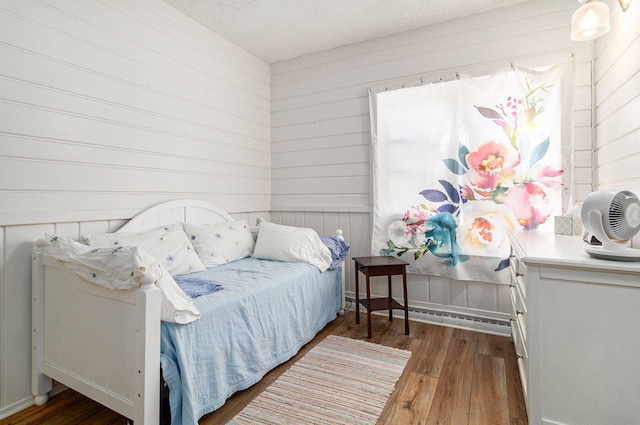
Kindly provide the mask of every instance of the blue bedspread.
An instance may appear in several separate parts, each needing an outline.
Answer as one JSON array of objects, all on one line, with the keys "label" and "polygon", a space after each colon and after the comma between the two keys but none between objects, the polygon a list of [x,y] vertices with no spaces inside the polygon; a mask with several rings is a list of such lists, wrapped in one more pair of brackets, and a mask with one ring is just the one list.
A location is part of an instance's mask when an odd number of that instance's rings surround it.
[{"label": "blue bedspread", "polygon": [[257,382],[271,369],[291,358],[328,323],[335,319],[341,305],[341,288],[340,269],[322,273],[314,266],[302,263],[292,263],[247,258],[189,275],[193,277],[210,279],[222,285],[225,289],[195,298],[194,303],[202,314],[200,319],[187,325],[162,322],[161,347],[161,364],[164,378],[170,388],[170,401],[173,425],[196,425],[200,417],[219,408],[234,392],[245,389]]}]

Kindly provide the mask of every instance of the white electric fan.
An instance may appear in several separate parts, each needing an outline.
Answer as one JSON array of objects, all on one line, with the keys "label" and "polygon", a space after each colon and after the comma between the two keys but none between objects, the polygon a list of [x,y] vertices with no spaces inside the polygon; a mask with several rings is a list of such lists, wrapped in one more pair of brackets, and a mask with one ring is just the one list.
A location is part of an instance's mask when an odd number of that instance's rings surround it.
[{"label": "white electric fan", "polygon": [[634,237],[640,230],[640,201],[636,195],[628,191],[598,191],[587,196],[581,208],[581,217],[583,225],[587,231],[597,238],[602,244],[601,246],[587,245],[583,248],[590,256],[603,259],[622,261],[640,261],[640,249],[633,249],[626,246],[628,240]]}]

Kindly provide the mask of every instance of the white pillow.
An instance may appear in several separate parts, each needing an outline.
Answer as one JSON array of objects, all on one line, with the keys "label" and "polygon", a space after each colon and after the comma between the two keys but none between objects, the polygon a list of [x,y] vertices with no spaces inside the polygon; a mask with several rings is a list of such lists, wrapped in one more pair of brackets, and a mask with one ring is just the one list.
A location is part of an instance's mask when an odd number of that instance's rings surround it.
[{"label": "white pillow", "polygon": [[108,288],[118,290],[139,288],[145,279],[153,281],[161,292],[161,321],[185,324],[200,318],[200,313],[193,304],[193,300],[179,287],[173,278],[156,259],[139,247],[131,246],[126,246],[114,248],[94,248],[66,238],[45,234],[47,242],[47,252],[80,278],[85,281]]},{"label": "white pillow", "polygon": [[264,222],[260,224],[258,236],[252,256],[257,258],[284,261],[309,263],[317,267],[322,272],[328,269],[332,261],[332,257],[329,248],[323,243],[318,235],[313,229],[293,227]]},{"label": "white pillow", "polygon": [[179,222],[169,226],[165,226],[152,231],[139,233],[111,233],[83,236],[84,240],[92,247],[103,247],[138,246],[150,254],[172,275],[179,275],[206,270]]},{"label": "white pillow", "polygon": [[183,223],[183,227],[185,232],[205,267],[211,267],[227,263],[244,258],[251,255],[255,244],[247,223],[245,220],[237,220],[224,223],[214,224],[201,224]]}]

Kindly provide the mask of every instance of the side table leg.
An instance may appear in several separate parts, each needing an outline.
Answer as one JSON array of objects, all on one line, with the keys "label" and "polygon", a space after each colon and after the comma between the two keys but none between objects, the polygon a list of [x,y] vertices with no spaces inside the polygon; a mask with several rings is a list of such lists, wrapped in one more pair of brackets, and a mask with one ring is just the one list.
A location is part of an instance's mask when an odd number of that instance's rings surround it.
[{"label": "side table leg", "polygon": [[355,267],[355,292],[356,302],[355,300],[356,306],[356,324],[360,324],[360,314],[359,307],[360,303],[359,296],[359,275],[358,265],[356,262]]},{"label": "side table leg", "polygon": [[392,300],[392,276],[388,274],[388,292],[389,312],[389,321],[391,322],[393,319],[393,315],[392,310],[393,312],[392,305],[393,301]]},{"label": "side table leg", "polygon": [[368,338],[371,338],[371,304],[370,283],[370,277],[367,269],[366,280],[366,285],[367,307],[367,324]]},{"label": "side table leg", "polygon": [[403,289],[404,304],[405,322],[405,335],[409,335],[409,325],[408,302],[407,280],[406,271],[406,267],[404,266],[402,267]]}]

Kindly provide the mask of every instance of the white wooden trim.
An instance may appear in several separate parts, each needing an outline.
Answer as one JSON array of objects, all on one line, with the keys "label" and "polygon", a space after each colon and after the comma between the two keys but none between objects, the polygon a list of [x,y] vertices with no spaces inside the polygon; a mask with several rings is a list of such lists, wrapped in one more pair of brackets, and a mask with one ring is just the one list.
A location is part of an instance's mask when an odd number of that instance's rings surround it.
[{"label": "white wooden trim", "polygon": [[235,220],[228,213],[221,208],[217,206],[204,201],[194,200],[176,200],[157,204],[147,209],[135,216],[118,230],[118,232],[139,232],[152,229],[160,225],[169,224],[173,222],[208,223],[215,223]]}]

